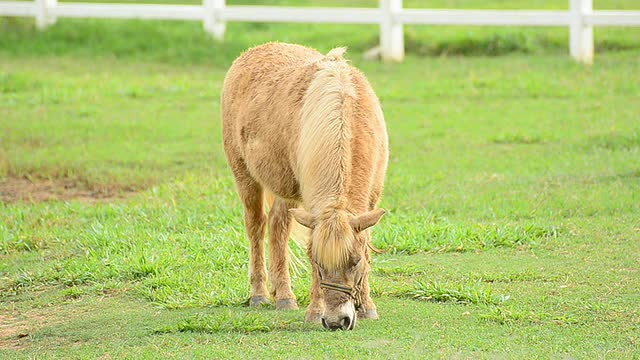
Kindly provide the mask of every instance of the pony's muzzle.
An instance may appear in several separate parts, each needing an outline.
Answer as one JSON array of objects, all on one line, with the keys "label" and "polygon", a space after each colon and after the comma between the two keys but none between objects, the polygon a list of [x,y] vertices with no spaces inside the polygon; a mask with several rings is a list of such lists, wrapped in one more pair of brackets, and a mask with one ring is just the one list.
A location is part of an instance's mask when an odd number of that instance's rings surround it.
[{"label": "pony's muzzle", "polygon": [[329,322],[324,318],[322,318],[322,323],[325,328],[331,331],[340,330],[353,330],[355,326],[355,318],[351,318],[348,316],[344,316],[336,322]]},{"label": "pony's muzzle", "polygon": [[323,327],[327,329],[332,331],[339,330],[352,330],[355,328],[356,318],[356,314],[354,306],[349,302],[344,304],[334,313],[325,313],[322,317],[322,323]]}]

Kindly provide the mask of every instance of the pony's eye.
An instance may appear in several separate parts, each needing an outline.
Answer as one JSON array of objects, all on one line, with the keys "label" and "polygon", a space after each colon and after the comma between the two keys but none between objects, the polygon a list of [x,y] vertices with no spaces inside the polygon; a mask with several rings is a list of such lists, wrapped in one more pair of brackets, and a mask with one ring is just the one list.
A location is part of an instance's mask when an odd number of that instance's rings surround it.
[{"label": "pony's eye", "polygon": [[362,259],[362,257],[357,257],[353,259],[352,262],[354,265],[352,266],[356,267],[361,263]]}]

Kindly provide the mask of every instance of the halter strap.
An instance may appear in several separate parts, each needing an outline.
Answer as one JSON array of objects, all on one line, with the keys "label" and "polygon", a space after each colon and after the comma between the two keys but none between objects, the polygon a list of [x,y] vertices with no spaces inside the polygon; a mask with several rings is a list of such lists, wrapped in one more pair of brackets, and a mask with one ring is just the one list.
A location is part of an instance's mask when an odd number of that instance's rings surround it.
[{"label": "halter strap", "polygon": [[320,287],[323,288],[341,292],[349,295],[353,297],[354,296],[354,292],[352,287],[345,286],[337,284],[334,284],[326,282],[320,282]]}]

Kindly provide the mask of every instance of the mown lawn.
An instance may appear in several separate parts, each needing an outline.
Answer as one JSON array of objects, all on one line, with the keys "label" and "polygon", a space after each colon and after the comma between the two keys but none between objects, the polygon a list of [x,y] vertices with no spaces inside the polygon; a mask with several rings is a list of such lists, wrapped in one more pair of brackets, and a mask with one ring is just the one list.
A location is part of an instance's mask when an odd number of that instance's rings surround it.
[{"label": "mown lawn", "polygon": [[[34,32],[29,21],[0,18],[0,358],[64,357],[71,358],[345,358],[349,357],[414,358],[635,358],[640,352],[640,86],[639,29],[596,31],[598,50],[593,67],[576,66],[566,53],[565,29],[409,28],[409,56],[402,65],[362,62],[360,52],[375,43],[375,27],[230,24],[226,44],[210,43],[197,23],[63,20],[43,34]],[[389,213],[374,231],[374,244],[386,252],[374,257],[372,285],[381,320],[359,323],[355,331],[333,333],[303,322],[303,309],[292,312],[246,308],[248,247],[244,237],[240,204],[222,153],[218,99],[227,66],[244,48],[274,39],[308,44],[327,52],[333,45],[349,45],[348,58],[366,73],[383,103],[391,144],[390,166],[382,205]],[[294,268],[294,290],[301,304],[307,304],[309,279],[305,265]],[[611,1],[601,7],[634,8],[632,1]],[[511,2],[507,7],[533,7],[534,1]],[[544,7],[561,6],[549,0]],[[301,249],[291,249],[303,260]],[[443,1],[438,6],[461,4]]]}]

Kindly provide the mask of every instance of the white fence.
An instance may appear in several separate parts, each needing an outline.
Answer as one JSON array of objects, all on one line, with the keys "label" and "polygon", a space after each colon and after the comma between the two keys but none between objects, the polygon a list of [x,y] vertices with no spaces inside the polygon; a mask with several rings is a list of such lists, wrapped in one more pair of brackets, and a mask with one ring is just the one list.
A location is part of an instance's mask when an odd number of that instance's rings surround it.
[{"label": "white fence", "polygon": [[205,29],[217,39],[222,41],[225,31],[225,23],[232,21],[262,22],[376,24],[380,25],[380,53],[383,59],[389,61],[401,61],[404,55],[403,24],[461,25],[526,26],[569,26],[570,53],[578,62],[591,63],[593,59],[593,26],[640,26],[640,11],[593,11],[592,0],[569,0],[569,9],[565,11],[501,10],[446,10],[404,9],[401,0],[379,0],[379,8],[308,8],[253,6],[227,6],[224,0],[204,0],[202,5],[109,4],[77,3],[60,3],[56,0],[35,0],[31,2],[0,0],[0,16],[12,16],[35,17],[37,29],[43,29],[55,23],[58,17],[90,18],[189,20],[202,21]]}]

